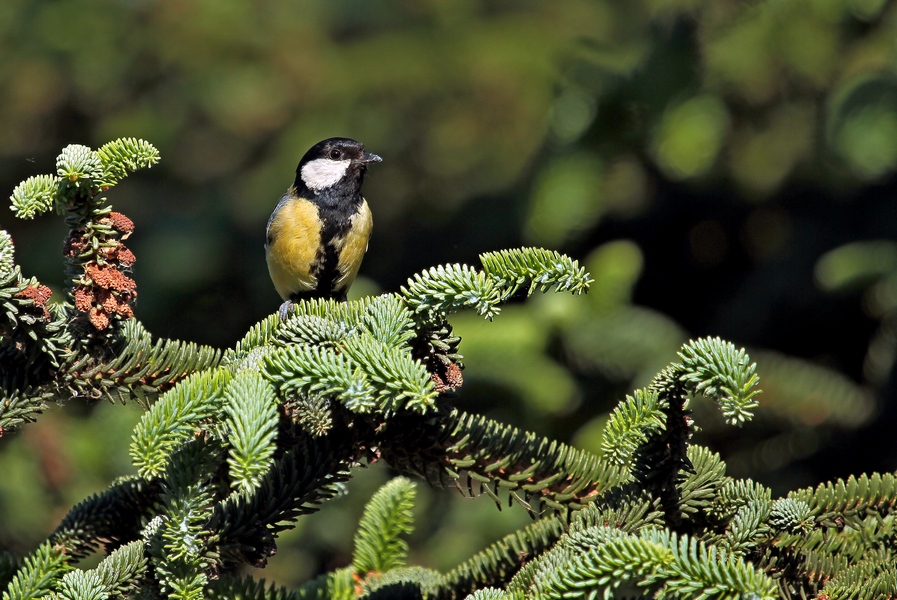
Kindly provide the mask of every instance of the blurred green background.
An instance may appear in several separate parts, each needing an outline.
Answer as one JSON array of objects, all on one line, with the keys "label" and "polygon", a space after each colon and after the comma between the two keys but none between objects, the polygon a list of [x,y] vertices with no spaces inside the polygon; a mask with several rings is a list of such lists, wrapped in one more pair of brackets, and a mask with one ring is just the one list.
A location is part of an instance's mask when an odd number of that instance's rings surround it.
[{"label": "blurred green background", "polygon": [[[376,225],[355,295],[396,290],[416,271],[445,262],[474,262],[480,252],[527,244],[555,248],[584,261],[597,281],[588,297],[543,296],[505,309],[493,324],[467,314],[454,319],[467,365],[459,406],[596,451],[604,416],[628,391],[647,382],[690,336],[718,335],[748,347],[759,364],[763,394],[757,420],[742,430],[728,429],[707,405],[694,403],[700,441],[722,452],[733,474],[758,478],[779,493],[833,477],[897,467],[894,360],[897,326],[897,5],[881,0],[497,0],[489,3],[385,0],[3,0],[0,4],[0,187],[9,191],[28,175],[54,171],[54,156],[69,142],[98,146],[120,136],[144,137],[160,148],[163,162],[122,182],[108,197],[138,228],[127,244],[136,252],[137,315],[153,334],[227,347],[280,304],[264,267],[264,222],[308,146],[327,136],[352,136],[385,159],[370,171],[365,187]],[[47,535],[72,504],[130,470],[126,445],[140,409],[74,401],[0,442],[0,547],[26,552]],[[422,490],[413,561],[445,570],[529,518],[517,507],[497,515],[489,499],[461,500],[456,492]],[[361,504],[388,473],[377,465],[349,484],[348,493],[285,537],[265,576],[290,585],[346,562]],[[23,223],[4,211],[0,224],[14,236],[19,264],[60,293],[63,226],[58,216]]]}]

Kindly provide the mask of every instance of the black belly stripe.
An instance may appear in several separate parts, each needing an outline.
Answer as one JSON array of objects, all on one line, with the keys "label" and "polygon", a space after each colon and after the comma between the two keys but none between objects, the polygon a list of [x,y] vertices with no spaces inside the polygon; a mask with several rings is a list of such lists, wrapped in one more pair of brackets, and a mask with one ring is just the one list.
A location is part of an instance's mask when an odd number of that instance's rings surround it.
[{"label": "black belly stripe", "polygon": [[334,290],[335,281],[340,276],[339,263],[339,256],[342,249],[342,245],[352,225],[352,217],[357,213],[361,200],[360,196],[357,200],[338,207],[319,206],[319,215],[323,225],[321,235],[321,240],[327,240],[317,251],[313,270],[317,283],[316,290],[309,295],[325,296],[334,298],[338,300],[345,300],[347,289]]}]

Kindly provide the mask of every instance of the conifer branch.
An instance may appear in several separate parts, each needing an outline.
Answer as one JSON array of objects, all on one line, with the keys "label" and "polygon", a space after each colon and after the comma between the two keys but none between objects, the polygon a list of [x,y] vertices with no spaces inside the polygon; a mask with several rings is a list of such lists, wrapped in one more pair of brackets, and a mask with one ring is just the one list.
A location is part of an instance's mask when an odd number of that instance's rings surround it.
[{"label": "conifer branch", "polygon": [[22,566],[12,579],[3,595],[1,600],[23,600],[45,596],[54,590],[58,582],[71,568],[67,561],[63,548],[44,542],[34,553],[23,560]]},{"label": "conifer branch", "polygon": [[147,547],[161,591],[170,597],[185,600],[201,598],[208,579],[207,573],[214,566],[216,557],[213,546],[218,534],[207,526],[211,516],[214,491],[209,484],[219,465],[217,444],[198,439],[180,447],[172,456],[161,484],[160,511],[146,529]]},{"label": "conifer branch", "polygon": [[103,173],[101,185],[107,187],[115,185],[129,173],[145,168],[149,168],[158,162],[160,157],[156,148],[144,140],[133,138],[122,138],[103,145],[96,151]]},{"label": "conifer branch", "polygon": [[527,526],[523,529],[508,535],[459,565],[443,576],[435,593],[460,597],[484,586],[503,586],[509,583],[525,564],[537,558],[554,545],[564,532],[566,528],[562,518],[554,517],[540,520]]},{"label": "conifer branch", "polygon": [[833,482],[821,484],[815,489],[805,489],[792,492],[787,497],[806,503],[810,508],[810,514],[818,521],[827,521],[839,517],[850,517],[854,515],[865,515],[868,511],[887,512],[893,511],[897,505],[897,476],[891,473],[874,473],[870,475],[864,474],[858,477],[851,476],[846,480],[839,479]]},{"label": "conifer branch", "polygon": [[752,418],[752,410],[759,405],[755,398],[760,392],[755,388],[759,380],[755,372],[756,364],[750,362],[744,349],[738,349],[732,344],[717,338],[703,338],[684,345],[679,354],[684,372],[681,377],[682,381],[693,386],[692,391],[696,394],[702,394],[717,402],[727,422],[732,425],[740,425]]},{"label": "conifer branch", "polygon": [[438,572],[417,566],[395,568],[378,577],[365,581],[365,586],[356,586],[356,595],[367,600],[388,600],[392,598],[424,598],[439,597],[432,592],[439,584],[441,576]]},{"label": "conifer branch", "polygon": [[598,493],[622,482],[620,471],[589,453],[474,415],[453,411],[440,417],[436,426],[426,420],[409,417],[393,421],[395,428],[377,439],[385,460],[400,471],[422,477],[433,485],[445,486],[453,483],[469,495],[488,494],[499,506],[503,500],[499,492],[535,514],[541,512],[538,501],[555,510],[577,509],[595,500]]},{"label": "conifer branch", "polygon": [[537,290],[544,292],[554,287],[556,291],[578,294],[586,291],[592,280],[588,273],[573,260],[556,252],[537,248],[520,248],[481,254],[480,259],[484,267],[481,272],[467,265],[454,264],[438,266],[417,274],[401,290],[401,297],[416,316],[444,316],[465,308],[472,308],[479,314],[490,320],[500,312],[499,305],[525,286],[528,296]]},{"label": "conifer branch", "polygon": [[555,251],[538,248],[522,248],[484,253],[479,256],[485,274],[494,280],[503,291],[502,295],[503,299],[511,297],[522,287],[527,287],[526,295],[530,296],[536,291],[546,292],[553,287],[558,292],[570,292],[576,295],[585,292],[593,281],[590,275],[574,260]]},{"label": "conifer branch", "polygon": [[12,208],[20,218],[30,218],[54,208],[65,215],[69,234],[63,249],[66,303],[49,306],[50,290],[33,279],[24,279],[14,262],[12,242],[4,231],[0,233],[0,384],[5,392],[0,413],[0,432],[27,421],[44,409],[47,400],[64,400],[71,395],[102,396],[144,403],[182,377],[214,365],[221,357],[214,349],[162,339],[153,344],[149,335],[133,320],[132,304],[136,297],[136,283],[128,275],[136,257],[122,242],[131,235],[135,225],[123,214],[113,211],[102,193],[131,171],[151,166],[158,161],[158,153],[152,145],[142,140],[124,139],[108,143],[97,152],[83,145],[67,145],[56,159],[56,173],[31,177],[15,188],[11,197]]},{"label": "conifer branch", "polygon": [[295,590],[293,597],[302,600],[355,600],[357,596],[357,587],[354,580],[354,572],[351,566],[322,575],[303,585]]},{"label": "conifer branch", "polygon": [[408,281],[408,287],[401,287],[401,293],[410,309],[417,315],[449,314],[465,308],[472,308],[479,314],[490,320],[499,312],[500,293],[496,288],[495,281],[487,277],[484,273],[466,265],[453,264],[436,267],[417,274]]},{"label": "conifer branch", "polygon": [[80,361],[69,366],[70,386],[74,392],[95,395],[103,394],[114,400],[136,400],[144,406],[149,406],[150,400],[187,376],[216,366],[220,361],[221,353],[217,349],[188,342],[166,339],[153,340],[151,336],[137,320],[130,320],[122,324],[121,339],[115,346],[120,349],[110,358],[95,359],[88,353]]},{"label": "conifer branch", "polygon": [[765,599],[776,599],[776,586],[772,579],[737,558],[688,536],[679,536],[666,530],[647,529],[636,535],[610,529],[601,533],[600,543],[586,547],[580,546],[567,557],[567,567],[561,570],[546,569],[534,582],[533,591],[537,597],[552,598],[565,598],[582,595],[596,588],[611,591],[628,581],[655,590],[659,597],[694,597],[711,596],[735,600],[750,595]]},{"label": "conifer branch", "polygon": [[612,412],[606,423],[601,445],[603,458],[622,467],[629,467],[633,456],[638,447],[647,441],[648,436],[662,429],[664,425],[664,414],[660,407],[658,394],[651,390],[638,389],[632,396],[627,396]]},{"label": "conifer branch", "polygon": [[147,569],[147,562],[144,552],[144,545],[142,539],[123,546],[113,552],[95,569],[86,571],[74,570],[65,574],[59,584],[58,597],[74,600],[93,598],[100,600],[114,596],[127,597],[136,590]]},{"label": "conifer branch", "polygon": [[187,378],[178,386],[162,395],[159,399],[143,417],[135,429],[130,449],[131,457],[141,476],[148,479],[159,476],[164,472],[170,454],[181,445],[194,437],[196,431],[202,429],[202,423],[217,414],[220,409],[225,385],[233,378],[226,369],[214,369],[200,372]]},{"label": "conifer branch", "polygon": [[344,355],[350,357],[355,363],[363,366],[364,370],[376,393],[376,405],[379,412],[388,417],[404,409],[422,414],[434,409],[436,394],[432,379],[420,361],[414,360],[406,350],[389,347],[370,336],[359,335],[348,338],[342,348]]},{"label": "conifer branch", "polygon": [[288,346],[266,356],[263,360],[264,372],[274,385],[281,397],[325,395],[332,396],[353,412],[361,414],[370,413],[376,409],[376,392],[371,382],[364,374],[346,355],[325,347],[300,344]]},{"label": "conifer branch", "polygon": [[468,600],[512,600],[515,596],[503,592],[499,589],[489,587],[491,588],[483,588],[476,591],[472,594],[468,596]]},{"label": "conifer branch", "polygon": [[680,505],[679,510],[683,519],[702,526],[708,523],[709,515],[719,495],[719,490],[729,479],[726,475],[726,466],[719,455],[701,446],[689,445],[688,450],[688,459],[692,466],[692,470],[683,476],[678,485],[678,492]]},{"label": "conifer branch", "polygon": [[264,474],[271,468],[277,432],[278,420],[274,390],[266,380],[256,371],[244,370],[235,376],[225,390],[225,404],[224,408],[226,437],[229,447],[228,463],[230,470],[232,488],[245,491],[249,491],[258,487]]},{"label": "conifer branch", "polygon": [[367,504],[356,533],[352,564],[356,577],[365,578],[370,574],[378,575],[405,565],[408,553],[408,544],[401,536],[410,533],[413,529],[413,521],[412,510],[416,493],[415,486],[410,480],[401,477],[393,479],[378,490]]},{"label": "conifer branch", "polygon": [[[231,600],[237,598],[244,600],[298,600],[308,597],[274,584],[267,586],[264,579],[257,580],[250,576],[244,577],[239,577],[232,575],[224,575],[211,581],[205,591],[206,598],[210,600]],[[329,594],[321,598],[332,598]]]},{"label": "conifer branch", "polygon": [[[893,598],[897,587],[897,566],[892,548],[881,550],[862,560],[845,568],[827,582],[823,588],[822,593],[829,598],[860,598],[870,600],[880,598]],[[857,590],[862,590],[858,595]]]},{"label": "conifer branch", "polygon": [[38,175],[29,177],[15,188],[10,198],[12,210],[18,218],[29,219],[49,211],[54,207],[58,192],[59,180],[51,175]]},{"label": "conifer branch", "polygon": [[76,505],[66,516],[51,535],[49,541],[55,546],[63,548],[68,556],[76,560],[84,557],[101,545],[108,551],[118,545],[139,539],[143,520],[147,520],[151,510],[159,500],[161,492],[159,480],[147,481],[138,477],[118,479],[103,493],[93,495]]},{"label": "conifer branch", "polygon": [[358,320],[358,326],[376,340],[388,347],[404,347],[415,335],[415,324],[412,313],[400,299],[399,297],[393,294],[384,294],[371,300],[367,308]]},{"label": "conifer branch", "polygon": [[274,540],[279,532],[291,528],[297,517],[315,512],[320,504],[338,494],[340,484],[349,479],[349,466],[357,462],[351,432],[341,429],[332,436],[314,438],[297,432],[295,440],[275,461],[262,478],[257,489],[252,492],[241,491],[232,494],[216,503],[209,522],[210,530],[217,532],[221,560],[226,563],[247,563],[261,568],[276,548]]}]

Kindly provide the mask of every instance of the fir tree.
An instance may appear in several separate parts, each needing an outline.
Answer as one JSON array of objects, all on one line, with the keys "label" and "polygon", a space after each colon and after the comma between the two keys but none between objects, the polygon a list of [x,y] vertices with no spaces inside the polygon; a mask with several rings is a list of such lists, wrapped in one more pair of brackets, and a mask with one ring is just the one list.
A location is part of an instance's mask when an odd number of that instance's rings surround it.
[{"label": "fir tree", "polygon": [[[272,313],[226,351],[165,339],[154,340],[133,317],[136,284],[128,272],[136,257],[123,245],[134,223],[110,208],[103,194],[134,169],[152,166],[159,157],[150,143],[122,139],[97,150],[71,145],[59,157],[56,174],[31,177],[13,191],[15,214],[26,219],[56,208],[70,227],[63,258],[67,276],[64,302],[50,305],[49,291],[15,264],[12,239],[0,231],[0,382],[0,434],[38,418],[48,404],[87,394],[141,403],[147,410],[132,434],[131,457],[139,472],[76,504],[48,539],[29,556],[0,558],[0,583],[6,600],[52,595],[61,598],[161,597],[188,598],[576,598],[580,597],[873,598],[897,596],[894,520],[897,480],[892,474],[863,475],[774,498],[769,489],[750,480],[730,477],[722,457],[691,441],[696,427],[688,405],[699,394],[716,404],[726,422],[735,427],[752,418],[759,394],[757,369],[744,351],[718,338],[694,339],[681,348],[678,361],[620,402],[605,427],[602,457],[453,407],[447,392],[463,386],[460,344],[447,319],[452,312],[470,309],[490,320],[500,316],[503,302],[541,292],[585,293],[592,278],[577,262],[550,250],[527,248],[483,254],[479,265],[445,265],[416,274],[399,292],[350,302],[303,301],[285,323]],[[278,534],[335,496],[359,464],[383,461],[402,474],[372,496],[357,529],[352,562],[292,590],[235,575],[241,565],[263,566],[276,549]],[[410,478],[522,506],[535,520],[445,573],[407,564],[415,487]],[[94,569],[79,568],[79,561],[98,550],[106,556]]]}]

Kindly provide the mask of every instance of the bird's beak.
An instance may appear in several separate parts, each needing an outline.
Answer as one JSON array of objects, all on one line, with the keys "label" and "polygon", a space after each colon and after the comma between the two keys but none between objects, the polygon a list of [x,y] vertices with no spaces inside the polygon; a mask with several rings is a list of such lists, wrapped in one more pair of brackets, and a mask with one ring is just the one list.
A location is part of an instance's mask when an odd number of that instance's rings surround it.
[{"label": "bird's beak", "polygon": [[365,164],[382,162],[382,158],[377,155],[372,153],[364,152],[362,155],[361,162]]}]

